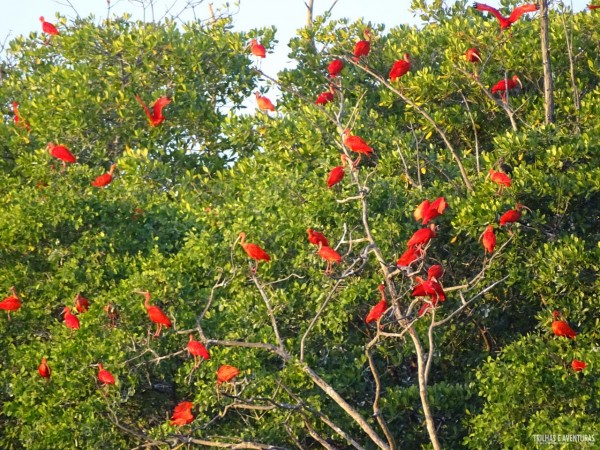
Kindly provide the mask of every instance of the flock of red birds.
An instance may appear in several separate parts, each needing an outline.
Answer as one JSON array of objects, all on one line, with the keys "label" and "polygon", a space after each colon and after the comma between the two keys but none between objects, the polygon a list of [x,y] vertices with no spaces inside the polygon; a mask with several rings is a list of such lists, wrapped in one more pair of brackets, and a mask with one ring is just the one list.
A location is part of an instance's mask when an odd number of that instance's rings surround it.
[{"label": "flock of red birds", "polygon": [[[444,271],[443,266],[435,264],[428,268],[427,279],[416,276],[416,283],[410,296],[428,298],[422,304],[418,313],[419,317],[446,299],[441,281]],[[358,158],[349,165],[347,155],[341,154],[341,165],[332,169],[327,179],[329,189],[343,180],[347,163],[352,170],[356,168],[363,154],[369,158],[373,153],[373,149],[365,140],[346,129],[342,136],[344,147],[358,154]],[[436,235],[437,226],[431,223],[426,227],[417,230],[407,242],[407,249],[396,262],[399,268],[406,269],[423,259],[430,242]],[[323,233],[307,228],[308,242],[318,247],[318,255],[327,262],[326,274],[332,273],[332,265],[341,263],[342,257],[337,251],[329,246],[329,242]],[[502,16],[497,9],[481,3],[474,3],[474,9],[489,12],[499,21],[501,30],[509,29],[523,14],[538,10],[537,4],[528,4],[516,7],[508,17]],[[425,225],[444,213],[448,205],[442,196],[431,202],[426,198],[415,210],[413,218]],[[145,299],[144,304],[151,322],[156,324],[155,338],[159,336],[163,327],[170,328],[172,323],[168,316],[158,307],[150,304],[151,294],[146,291],[138,291]],[[137,94],[136,99],[142,107],[152,127],[160,126],[165,119],[163,109],[172,101],[166,96],[161,96],[149,109]],[[239,238],[241,246],[249,258],[256,262],[252,270],[255,274],[260,261],[270,262],[270,255],[257,244],[245,242],[246,233],[240,233]],[[178,427],[194,421],[192,402],[184,401],[175,406],[171,424]],[[381,296],[380,301],[371,308],[365,319],[366,323],[376,322],[378,327],[381,319],[389,309],[385,294],[385,284],[378,287]],[[201,361],[210,359],[210,354],[203,344],[190,335],[186,350],[194,359],[194,368],[198,367]],[[555,335],[574,339],[577,333],[562,319],[560,311],[553,311],[552,331]],[[388,78],[394,83],[411,70],[410,54],[405,53],[402,59],[394,62]],[[61,161],[65,168],[67,163],[76,163],[76,158],[67,147],[50,142],[47,147],[50,154]],[[10,287],[11,294],[0,302],[0,310],[6,311],[9,321],[11,312],[17,312],[22,306],[15,287]],[[356,62],[369,54],[371,47],[370,30],[364,31],[364,38],[355,44],[353,55]],[[493,253],[496,245],[494,226],[489,223],[480,237],[486,254]],[[232,381],[239,373],[238,368],[223,364],[217,371],[217,385]],[[504,173],[489,169],[489,178],[499,186],[498,195],[511,186],[511,179]],[[517,222],[521,217],[522,204],[517,204],[514,209],[509,210],[500,217],[499,223],[501,227]],[[501,80],[492,87],[491,93],[499,92],[505,101],[505,91],[515,88],[520,81],[516,75],[509,80]],[[78,315],[72,314],[70,306],[65,306],[63,312],[65,325],[72,333],[81,327]],[[112,182],[116,165],[112,164],[108,172],[96,178],[91,184],[96,187],[105,187]],[[115,385],[115,377],[99,363],[97,378],[102,386]],[[326,67],[331,78],[339,77],[344,67],[343,59],[335,59]],[[317,96],[316,104],[324,105],[334,100],[335,86],[330,84],[329,89]],[[273,103],[267,98],[255,92],[256,100],[260,111],[276,111]],[[87,312],[91,303],[78,293],[75,299],[75,309],[79,315]],[[266,57],[266,48],[253,38],[249,45],[252,54],[258,58]],[[15,126],[23,127],[30,131],[30,125],[20,117],[17,102],[12,102]],[[59,35],[57,28],[40,16],[43,31],[49,38]],[[38,367],[39,376],[49,381],[52,373],[45,356]],[[469,62],[477,63],[482,61],[478,48],[468,48],[465,57]],[[113,305],[109,304],[104,308],[113,326],[118,316]],[[580,371],[586,368],[585,362],[575,359],[571,362],[573,370]],[[598,9],[600,5],[589,5],[589,9]]]}]

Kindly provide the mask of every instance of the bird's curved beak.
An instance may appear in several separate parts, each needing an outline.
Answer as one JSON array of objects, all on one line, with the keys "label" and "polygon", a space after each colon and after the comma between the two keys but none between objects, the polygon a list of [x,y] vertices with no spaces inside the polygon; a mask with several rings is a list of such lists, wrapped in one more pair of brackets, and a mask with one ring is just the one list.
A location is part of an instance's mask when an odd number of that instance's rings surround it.
[{"label": "bird's curved beak", "polygon": [[521,89],[523,89],[523,85],[520,79],[518,78],[516,78],[516,80],[519,84]]}]

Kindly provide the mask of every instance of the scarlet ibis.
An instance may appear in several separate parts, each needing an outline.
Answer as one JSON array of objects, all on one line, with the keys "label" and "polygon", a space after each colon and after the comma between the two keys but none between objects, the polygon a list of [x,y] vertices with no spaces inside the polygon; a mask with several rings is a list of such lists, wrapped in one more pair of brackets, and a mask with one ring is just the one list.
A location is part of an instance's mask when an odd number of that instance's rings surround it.
[{"label": "scarlet ibis", "polygon": [[486,253],[493,253],[496,245],[496,238],[494,230],[493,225],[488,225],[485,230],[480,237],[480,241],[481,240]]},{"label": "scarlet ibis", "polygon": [[62,161],[63,169],[66,168],[66,163],[76,163],[76,158],[65,145],[57,145],[52,142],[47,144],[47,148],[50,154],[54,157]]},{"label": "scarlet ibis", "polygon": [[171,321],[165,313],[158,307],[150,304],[151,294],[146,291],[135,291],[135,293],[145,296],[144,307],[146,308],[149,318],[153,322],[157,325],[157,330],[153,336],[155,337],[159,336],[163,326],[169,329],[172,325]]},{"label": "scarlet ibis", "polygon": [[194,334],[190,334],[189,341],[187,345],[187,349],[188,353],[194,357],[195,364],[194,367],[198,367],[201,358],[205,360],[210,360],[210,354],[206,348],[201,342],[194,340],[193,335]]},{"label": "scarlet ibis", "polygon": [[249,46],[252,54],[253,55],[259,58],[265,58],[266,54],[266,50],[264,46],[262,44],[258,43],[257,39],[253,38],[250,42]]},{"label": "scarlet ibis", "polygon": [[501,194],[505,188],[510,187],[512,182],[510,178],[504,173],[499,171],[494,171],[493,169],[489,169],[488,175],[492,182],[496,183],[499,187],[497,194]]},{"label": "scarlet ibis", "polygon": [[51,375],[51,371],[50,368],[47,363],[47,360],[44,356],[41,361],[40,365],[38,367],[38,372],[40,376],[40,377],[45,378],[49,383]]},{"label": "scarlet ibis", "polygon": [[63,311],[64,315],[64,322],[66,326],[72,330],[78,330],[80,327],[80,323],[78,318],[70,312],[71,308],[67,306],[66,306]]},{"label": "scarlet ibis", "polygon": [[217,372],[217,384],[219,384],[231,381],[234,378],[239,374],[239,370],[236,367],[228,365],[222,365]]},{"label": "scarlet ibis", "polygon": [[501,96],[503,102],[506,103],[506,91],[514,89],[519,84],[521,88],[523,87],[521,82],[518,76],[514,75],[513,77],[507,80],[503,79],[497,82],[491,89],[492,94],[499,92]]},{"label": "scarlet ibis", "polygon": [[418,313],[418,317],[420,317],[424,314],[429,310],[434,308],[437,307],[438,302],[438,298],[430,298],[430,300],[424,302],[420,308]]},{"label": "scarlet ibis", "polygon": [[167,96],[162,96],[158,98],[152,106],[152,113],[149,109],[139,95],[134,95],[139,104],[142,106],[151,126],[155,127],[163,123],[165,119],[163,112],[164,107],[171,103],[171,99]]},{"label": "scarlet ibis", "polygon": [[336,77],[340,74],[344,67],[344,63],[343,60],[339,59],[335,59],[329,64],[327,69],[331,77]]},{"label": "scarlet ibis", "polygon": [[431,300],[445,301],[446,297],[442,287],[435,279],[424,280],[420,277],[415,277],[419,284],[414,287],[411,293],[411,296],[416,297],[429,296]]},{"label": "scarlet ibis", "polygon": [[444,270],[442,266],[440,265],[433,265],[429,268],[428,273],[428,280],[432,280],[437,281],[443,276]]},{"label": "scarlet ibis", "polygon": [[59,35],[59,31],[57,29],[53,24],[46,21],[45,20],[43,16],[39,18],[39,19],[42,24],[42,29],[44,33],[51,35]]},{"label": "scarlet ibis", "polygon": [[7,311],[8,319],[10,321],[10,311],[17,311],[22,305],[22,304],[17,294],[14,285],[10,289],[12,295],[9,296],[0,301],[0,310]]},{"label": "scarlet ibis", "polygon": [[540,7],[536,4],[526,4],[516,7],[511,13],[509,17],[502,16],[498,10],[492,7],[485,4],[475,2],[473,5],[474,8],[479,11],[485,11],[489,12],[496,17],[500,25],[501,31],[509,28],[524,14],[530,12],[536,12]]},{"label": "scarlet ibis", "polygon": [[75,302],[75,307],[80,314],[88,311],[90,306],[89,300],[84,297],[79,293],[76,295]]},{"label": "scarlet ibis", "polygon": [[344,169],[346,164],[347,158],[346,154],[342,154],[341,157],[342,165],[334,167],[330,172],[328,176],[327,183],[329,189],[338,183],[341,182],[345,175]]},{"label": "scarlet ibis", "polygon": [[436,227],[433,223],[428,227],[422,228],[416,231],[407,242],[407,247],[419,246],[423,246],[427,244],[432,238],[436,237]]},{"label": "scarlet ibis", "polygon": [[388,305],[385,296],[385,284],[381,284],[377,287],[381,294],[381,299],[376,305],[372,307],[367,316],[365,320],[367,324],[374,321],[379,321],[383,314],[388,309]]},{"label": "scarlet ibis", "polygon": [[421,203],[417,209],[414,214],[415,218],[420,217],[422,220],[422,224],[426,225],[429,221],[434,219],[440,215],[443,214],[448,205],[444,197],[440,197],[430,203],[429,203],[428,199]]},{"label": "scarlet ibis", "polygon": [[482,61],[480,53],[478,49],[474,47],[472,47],[466,50],[465,56],[467,61],[473,63],[481,63]]},{"label": "scarlet ibis", "polygon": [[251,270],[255,273],[257,271],[259,262],[263,261],[267,262],[270,261],[270,255],[258,245],[251,243],[245,243],[246,234],[243,232],[239,234],[240,244],[248,256],[256,261],[256,266]]},{"label": "scarlet ibis", "polygon": [[256,99],[259,110],[264,111],[275,111],[275,107],[271,101],[271,100],[264,96],[261,96],[258,91],[255,94]]},{"label": "scarlet ibis", "polygon": [[317,246],[321,243],[324,246],[328,247],[329,245],[327,238],[321,233],[310,228],[308,228],[307,231],[308,235],[308,239],[310,243]]},{"label": "scarlet ibis", "polygon": [[171,426],[183,426],[192,422],[195,418],[192,413],[193,403],[188,401],[184,401],[179,403],[174,409],[173,414],[171,421]]},{"label": "scarlet ibis", "polygon": [[111,183],[113,179],[113,173],[117,166],[116,164],[111,164],[109,172],[99,176],[93,181],[91,182],[92,186],[97,187],[104,187]]},{"label": "scarlet ibis", "polygon": [[315,102],[315,104],[321,105],[325,105],[330,102],[334,100],[334,90],[333,86],[330,86],[329,90],[323,92],[319,94]]},{"label": "scarlet ibis", "polygon": [[406,74],[411,68],[411,61],[409,53],[405,53],[402,60],[399,60],[394,63],[390,71],[389,77],[392,82],[396,80]]},{"label": "scarlet ibis", "polygon": [[110,385],[114,385],[115,383],[115,379],[114,377],[108,370],[104,369],[103,365],[102,363],[98,363],[98,371],[97,378],[100,383],[104,386]]},{"label": "scarlet ibis", "polygon": [[420,248],[416,247],[411,247],[403,253],[397,261],[397,266],[402,267],[408,267],[412,264],[417,261],[421,258],[423,252]]},{"label": "scarlet ibis", "polygon": [[370,42],[371,38],[369,29],[365,29],[364,34],[364,40],[359,40],[355,45],[353,53],[354,55],[354,61],[359,62],[360,57],[369,55],[370,49]]},{"label": "scarlet ibis", "polygon": [[515,206],[515,208],[507,211],[500,217],[499,221],[499,225],[502,226],[513,223],[519,220],[522,215],[521,211],[525,206],[518,203]]},{"label": "scarlet ibis", "polygon": [[14,119],[15,126],[19,127],[23,127],[30,131],[30,127],[28,123],[24,121],[20,115],[19,110],[19,106],[18,102],[14,101],[12,104]]},{"label": "scarlet ibis", "polygon": [[359,154],[359,157],[353,162],[353,166],[356,167],[363,153],[369,157],[373,153],[373,149],[360,137],[355,135],[352,135],[349,129],[345,129],[343,135],[343,141],[344,145],[350,149],[350,150]]},{"label": "scarlet ibis", "polygon": [[563,320],[559,320],[561,316],[561,312],[556,309],[553,313],[554,322],[553,320],[552,325],[552,330],[555,336],[561,336],[566,337],[570,339],[574,339],[576,337],[577,333],[571,328],[567,322]]},{"label": "scarlet ibis", "polygon": [[581,371],[587,367],[587,364],[583,361],[575,359],[574,358],[571,364],[571,365],[574,371],[578,372]]},{"label": "scarlet ibis", "polygon": [[420,203],[415,210],[413,214],[414,217],[416,221],[422,220],[423,216],[423,212],[430,208],[430,200],[426,199]]},{"label": "scarlet ibis", "polygon": [[341,261],[341,256],[338,252],[331,248],[327,246],[323,246],[322,242],[319,243],[318,255],[327,262],[327,266],[325,271],[325,275],[331,273],[332,269],[332,264],[334,263],[339,264]]}]

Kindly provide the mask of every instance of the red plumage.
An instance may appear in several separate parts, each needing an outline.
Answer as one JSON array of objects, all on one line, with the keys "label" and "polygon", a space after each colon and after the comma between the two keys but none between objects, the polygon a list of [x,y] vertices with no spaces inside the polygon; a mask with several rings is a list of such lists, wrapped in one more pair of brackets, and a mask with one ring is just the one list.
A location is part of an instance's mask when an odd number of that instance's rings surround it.
[{"label": "red plumage", "polygon": [[102,364],[100,362],[98,365],[98,371],[97,378],[99,382],[106,386],[107,385],[114,385],[115,383],[115,379],[113,375],[107,370],[104,369]]},{"label": "red plumage", "polygon": [[506,90],[511,90],[516,88],[517,84],[521,85],[520,80],[516,74],[512,78],[499,80],[491,89],[492,94],[498,92],[500,92],[503,96]]},{"label": "red plumage", "polygon": [[70,152],[68,148],[62,145],[56,145],[52,142],[47,144],[47,148],[52,156],[60,160],[64,163],[76,163],[76,157]]},{"label": "red plumage", "polygon": [[255,56],[261,58],[265,58],[266,54],[266,50],[264,46],[262,44],[258,43],[257,39],[252,39],[250,45],[251,53]]},{"label": "red plumage", "polygon": [[416,277],[417,281],[420,283],[414,287],[411,296],[416,297],[429,296],[431,300],[445,301],[446,297],[442,287],[440,284],[433,280],[424,280],[420,277]]},{"label": "red plumage", "polygon": [[240,240],[241,238],[240,244],[249,257],[257,261],[266,261],[266,262],[270,261],[270,255],[258,245],[250,243],[245,243],[245,237],[246,237],[245,233],[240,233]]},{"label": "red plumage", "polygon": [[67,327],[71,329],[75,329],[76,330],[80,328],[80,323],[78,318],[70,312],[71,308],[67,306],[64,309],[64,322]]},{"label": "red plumage", "polygon": [[22,304],[17,294],[14,286],[10,288],[12,295],[5,298],[0,302],[0,310],[7,311],[8,319],[10,321],[10,311],[14,312],[21,308]]},{"label": "red plumage", "polygon": [[335,166],[330,172],[328,176],[327,183],[329,189],[338,183],[341,182],[345,175],[344,166]]},{"label": "red plumage", "polygon": [[411,68],[411,62],[409,54],[405,52],[403,60],[399,60],[394,63],[390,71],[389,77],[391,81],[395,81],[399,78],[406,74]]},{"label": "red plumage", "polygon": [[344,137],[343,141],[344,145],[350,149],[351,151],[369,156],[373,153],[373,149],[360,137],[355,135],[350,134],[350,130],[346,129],[344,132]]},{"label": "red plumage", "polygon": [[354,60],[358,62],[359,58],[363,56],[367,56],[370,51],[370,32],[368,29],[364,31],[365,40],[361,40],[356,43],[354,49],[353,53],[354,57]]},{"label": "red plumage", "polygon": [[600,7],[600,5],[588,5],[588,9],[592,10],[599,9]]},{"label": "red plumage", "polygon": [[173,414],[171,421],[171,426],[183,426],[192,422],[195,418],[192,413],[193,403],[188,401],[184,401],[179,403],[174,409]]},{"label": "red plumage", "polygon": [[[439,197],[431,203],[427,203],[426,205],[424,201],[421,205],[423,205],[421,210],[422,222],[423,225],[426,225],[429,221],[434,219],[443,213],[447,207],[447,204],[444,197]],[[416,216],[416,210],[415,212],[415,218]]]},{"label": "red plumage", "polygon": [[434,308],[437,307],[438,302],[438,298],[433,298],[428,301],[425,301],[420,308],[418,313],[418,317],[420,317],[424,314],[429,310]]},{"label": "red plumage", "polygon": [[40,365],[38,367],[38,372],[40,376],[41,377],[47,379],[49,382],[51,375],[51,371],[47,363],[47,359],[46,358],[42,358]]},{"label": "red plumage", "polygon": [[483,233],[480,238],[486,253],[493,253],[496,245],[496,238],[493,226],[492,225],[488,225]]},{"label": "red plumage", "polygon": [[340,263],[342,258],[340,254],[336,251],[328,246],[323,246],[321,243],[320,246],[318,253],[321,258],[325,260],[329,263]]},{"label": "red plumage", "polygon": [[386,300],[382,300],[373,306],[366,317],[365,321],[367,324],[371,322],[379,320],[387,309],[388,307]]},{"label": "red plumage", "polygon": [[104,187],[111,183],[113,179],[113,174],[116,167],[116,164],[112,164],[110,168],[109,172],[99,176],[92,182],[90,183],[95,187]]},{"label": "red plumage", "polygon": [[234,378],[239,374],[239,370],[236,367],[228,365],[222,365],[217,372],[217,382],[218,384],[231,381]]},{"label": "red plumage", "polygon": [[89,300],[84,297],[79,293],[76,296],[75,303],[75,307],[80,314],[88,311],[90,306]]},{"label": "red plumage", "polygon": [[428,243],[432,238],[436,237],[435,227],[431,224],[430,227],[422,228],[416,231],[411,237],[407,243],[408,247],[418,246],[422,246]]},{"label": "red plumage", "polygon": [[150,304],[151,294],[146,291],[140,291],[136,293],[144,296],[145,298],[144,306],[151,321],[157,324],[157,329],[154,335],[155,337],[159,335],[161,331],[163,326],[169,329],[172,325],[171,321],[165,313],[158,307]]},{"label": "red plumage", "polygon": [[42,29],[44,33],[51,35],[59,35],[59,31],[57,29],[53,24],[46,21],[45,20],[43,16],[39,18],[39,19],[42,24]]},{"label": "red plumage", "polygon": [[271,100],[266,97],[259,94],[259,92],[255,92],[255,95],[257,103],[259,110],[264,111],[275,111],[275,107]]},{"label": "red plumage", "polygon": [[490,12],[491,14],[495,16],[499,23],[502,30],[509,28],[524,14],[530,12],[536,12],[540,7],[536,4],[527,4],[516,7],[511,13],[509,17],[502,16],[498,10],[488,5],[476,2],[473,5],[474,8],[480,11]]},{"label": "red plumage", "polygon": [[334,94],[330,91],[325,91],[318,95],[317,100],[316,98],[315,104],[321,105],[325,105],[330,102],[334,100]]},{"label": "red plumage", "polygon": [[559,320],[561,313],[556,310],[552,313],[555,320],[552,323],[552,330],[555,335],[561,337],[566,337],[570,339],[574,339],[576,337],[577,333],[571,328],[567,322],[563,320]]},{"label": "red plumage", "polygon": [[433,265],[429,268],[428,273],[428,280],[432,280],[433,279],[438,280],[443,276],[444,270],[442,266],[440,265]]},{"label": "red plumage", "polygon": [[581,371],[587,367],[587,364],[583,361],[575,359],[574,358],[571,364],[571,365],[574,371],[578,372]]},{"label": "red plumage", "polygon": [[329,64],[327,69],[331,77],[335,77],[339,75],[344,67],[344,63],[343,60],[339,59],[335,59]]},{"label": "red plumage", "polygon": [[502,189],[505,187],[510,187],[512,182],[511,180],[505,173],[501,172],[492,170],[494,169],[489,169],[489,174],[491,181],[499,185]]},{"label": "red plumage", "polygon": [[422,255],[422,251],[418,248],[414,247],[411,247],[403,253],[397,261],[397,266],[402,267],[408,267],[419,259]]},{"label": "red plumage", "polygon": [[521,218],[522,214],[521,213],[518,209],[511,209],[506,212],[500,217],[499,222],[500,226],[503,226],[509,223],[513,223],[517,221]]},{"label": "red plumage", "polygon": [[466,50],[465,56],[467,61],[473,63],[481,63],[482,61],[480,53],[478,49],[474,47],[472,47]]},{"label": "red plumage", "polygon": [[329,245],[327,238],[321,233],[312,229],[308,228],[307,231],[308,235],[308,239],[310,243],[317,246],[320,244],[323,246],[328,247]]},{"label": "red plumage", "polygon": [[152,106],[152,113],[138,94],[134,96],[138,102],[143,108],[146,115],[150,123],[150,125],[154,127],[162,124],[165,119],[163,112],[164,107],[171,103],[171,99],[166,96],[162,96],[158,98]]},{"label": "red plumage", "polygon": [[206,348],[201,342],[194,340],[193,335],[190,335],[188,344],[187,345],[187,349],[190,354],[195,357],[198,356],[206,360],[210,360],[210,354]]}]

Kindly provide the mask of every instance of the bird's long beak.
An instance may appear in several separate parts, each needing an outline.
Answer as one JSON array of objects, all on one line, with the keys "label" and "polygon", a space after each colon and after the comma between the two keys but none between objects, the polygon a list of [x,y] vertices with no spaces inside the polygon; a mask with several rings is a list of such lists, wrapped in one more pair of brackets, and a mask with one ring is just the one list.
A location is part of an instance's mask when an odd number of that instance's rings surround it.
[{"label": "bird's long beak", "polygon": [[521,80],[518,78],[516,79],[519,84],[521,88],[522,90],[523,88],[523,86]]}]

